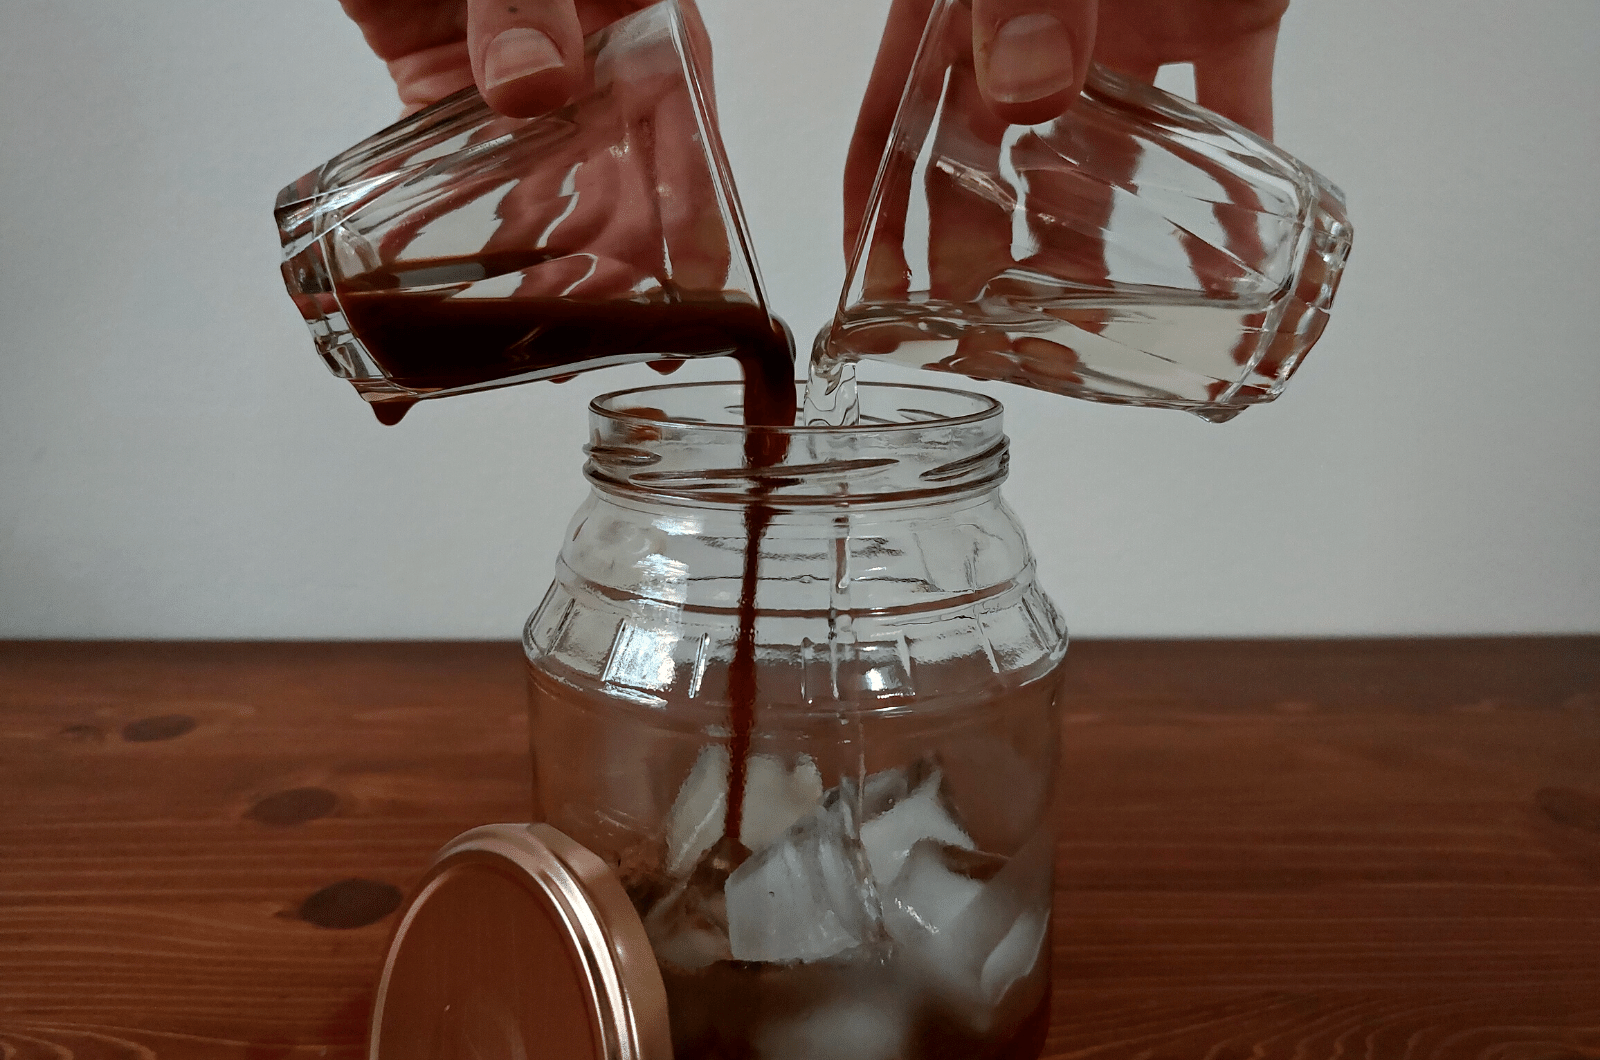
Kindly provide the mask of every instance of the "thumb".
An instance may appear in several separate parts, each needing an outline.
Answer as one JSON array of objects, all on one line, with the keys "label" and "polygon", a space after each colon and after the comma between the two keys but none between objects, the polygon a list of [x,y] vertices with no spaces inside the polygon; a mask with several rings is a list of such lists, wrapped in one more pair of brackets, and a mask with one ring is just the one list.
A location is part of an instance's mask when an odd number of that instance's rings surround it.
[{"label": "thumb", "polygon": [[468,42],[474,80],[491,108],[514,117],[528,117],[554,110],[566,103],[577,87],[583,70],[583,38],[573,0],[468,0]]},{"label": "thumb", "polygon": [[1082,88],[1094,45],[1099,0],[973,0],[974,63],[980,92],[998,118],[1014,124],[1034,124],[1050,120],[1065,111]]}]

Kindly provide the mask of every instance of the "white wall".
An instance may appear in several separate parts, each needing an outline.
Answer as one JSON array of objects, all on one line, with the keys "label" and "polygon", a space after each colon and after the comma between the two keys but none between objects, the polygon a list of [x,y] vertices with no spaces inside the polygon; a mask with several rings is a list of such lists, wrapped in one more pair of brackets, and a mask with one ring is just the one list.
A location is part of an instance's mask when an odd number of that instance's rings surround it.
[{"label": "white wall", "polygon": [[[579,473],[587,397],[652,377],[640,368],[423,405],[400,428],[381,429],[349,388],[322,370],[280,284],[270,206],[278,186],[390,120],[396,110],[384,72],[331,0],[240,3],[4,0],[0,27],[0,637],[512,637],[541,593],[564,523],[586,489]],[[1600,4],[1587,0],[1511,5],[1492,0],[1295,0],[1285,24],[1278,75],[1279,141],[1345,186],[1358,237],[1333,324],[1283,400],[1218,427],[1175,413],[1102,407],[1001,388],[1015,445],[1009,496],[1029,527],[1046,582],[1077,634],[1194,635],[1600,631],[1600,350],[1590,312],[1600,285],[1600,219],[1592,179],[1600,164]],[[884,0],[704,0],[717,39],[725,129],[775,305],[803,334],[815,330],[837,295],[837,176]]]}]

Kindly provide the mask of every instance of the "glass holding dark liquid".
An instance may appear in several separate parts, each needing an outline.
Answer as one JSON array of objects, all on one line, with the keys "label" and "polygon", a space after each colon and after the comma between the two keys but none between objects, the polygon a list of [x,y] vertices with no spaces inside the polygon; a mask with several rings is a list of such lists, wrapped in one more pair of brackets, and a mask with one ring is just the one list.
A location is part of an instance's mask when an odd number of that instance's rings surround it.
[{"label": "glass holding dark liquid", "polygon": [[571,374],[645,359],[667,369],[675,359],[732,354],[777,385],[793,385],[789,336],[768,310],[712,109],[704,32],[692,6],[667,0],[612,24],[586,40],[586,90],[561,110],[527,120],[497,115],[469,88],[378,133],[284,188],[275,212],[284,248],[283,277],[328,368],[353,385],[384,422],[394,423],[418,400]]}]

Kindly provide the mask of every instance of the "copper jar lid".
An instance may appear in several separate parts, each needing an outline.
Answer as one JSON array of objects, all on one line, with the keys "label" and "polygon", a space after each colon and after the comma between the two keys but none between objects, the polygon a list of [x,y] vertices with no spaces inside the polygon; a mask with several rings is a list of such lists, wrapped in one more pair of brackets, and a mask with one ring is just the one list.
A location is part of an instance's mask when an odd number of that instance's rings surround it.
[{"label": "copper jar lid", "polygon": [[670,1060],[672,1055],[665,991],[642,924],[614,873],[596,855],[548,825],[500,824],[476,828],[457,837],[441,850],[395,932],[379,986],[368,1049],[369,1060],[450,1060],[483,1057],[558,1060]]}]

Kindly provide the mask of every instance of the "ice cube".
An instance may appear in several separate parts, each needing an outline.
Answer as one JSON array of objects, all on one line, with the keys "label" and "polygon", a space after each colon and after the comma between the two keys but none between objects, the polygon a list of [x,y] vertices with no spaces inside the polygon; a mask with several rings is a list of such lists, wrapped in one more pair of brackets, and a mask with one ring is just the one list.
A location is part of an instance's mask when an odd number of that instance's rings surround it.
[{"label": "ice cube", "polygon": [[867,776],[862,784],[859,816],[862,821],[867,821],[883,813],[912,793],[933,775],[940,772],[940,764],[934,756],[926,755],[906,766],[891,768]]},{"label": "ice cube", "polygon": [[980,899],[987,884],[973,872],[963,871],[964,865],[958,856],[974,857],[969,851],[931,839],[923,839],[913,845],[882,900],[885,926],[893,940],[913,951],[919,963],[947,969],[958,965],[976,967],[976,962],[959,948],[963,941],[956,929],[964,913]]},{"label": "ice cube", "polygon": [[[719,961],[732,958],[726,936],[705,920],[693,917],[681,917],[665,923],[656,923],[654,932],[649,932],[653,951],[662,965],[696,972]],[[647,930],[653,925],[647,922]]]},{"label": "ice cube", "polygon": [[894,1060],[905,1055],[911,1014],[903,999],[853,992],[810,1009],[800,1017],[769,1022],[756,1039],[756,1054],[763,1060]]},{"label": "ice cube", "polygon": [[884,925],[901,955],[925,983],[980,1034],[986,1031],[1006,993],[1037,966],[1048,926],[1051,837],[1044,829],[1010,859],[926,839],[915,844],[883,898]]},{"label": "ice cube", "polygon": [[686,876],[723,833],[729,758],[725,745],[713,744],[702,748],[681,788],[669,814],[667,832],[667,872],[675,878]]},{"label": "ice cube", "polygon": [[773,755],[751,755],[748,765],[746,795],[740,832],[741,841],[751,851],[761,851],[817,805],[823,797],[822,777],[819,769],[809,756],[801,755],[792,771]]},{"label": "ice cube", "polygon": [[[863,824],[860,830],[861,842],[866,852],[874,880],[880,889],[888,887],[895,879],[913,848],[919,841],[928,839],[966,850],[974,849],[973,841],[948,812],[942,800],[943,775],[934,769],[909,793]],[[873,781],[880,775],[868,779],[863,802],[872,802]]]},{"label": "ice cube", "polygon": [[887,769],[867,776],[861,786],[860,819],[866,821],[878,816],[909,795],[933,770],[932,766],[920,761],[912,766]]},{"label": "ice cube", "polygon": [[728,941],[726,904],[723,888],[730,874],[746,853],[740,846],[724,838],[714,843],[702,856],[695,869],[649,911],[644,919],[645,929],[658,959],[664,964],[695,971],[732,956]]},{"label": "ice cube", "polygon": [[[675,878],[685,876],[724,833],[730,756],[725,745],[715,744],[702,748],[669,813],[667,831],[667,872]],[[746,793],[739,838],[751,851],[761,850],[820,802],[822,794],[822,778],[816,765],[808,756],[800,755],[792,771],[776,756],[757,754],[747,758]]]},{"label": "ice cube", "polygon": [[979,979],[980,992],[989,1005],[997,1005],[1012,985],[1030,972],[1037,963],[1047,935],[1048,917],[1046,910],[1030,909],[1019,917],[1009,931],[984,962]]},{"label": "ice cube", "polygon": [[820,961],[881,939],[881,915],[877,894],[854,826],[854,786],[844,785],[829,792],[821,804],[733,872],[725,888],[730,947],[735,960],[769,962]]}]

